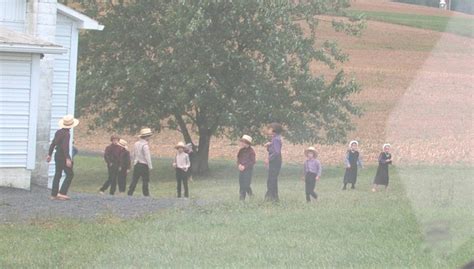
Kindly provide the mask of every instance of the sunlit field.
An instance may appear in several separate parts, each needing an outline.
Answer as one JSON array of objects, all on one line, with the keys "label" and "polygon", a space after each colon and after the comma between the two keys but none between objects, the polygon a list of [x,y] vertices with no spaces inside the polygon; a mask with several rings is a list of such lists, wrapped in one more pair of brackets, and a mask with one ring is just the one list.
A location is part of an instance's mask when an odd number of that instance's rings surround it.
[{"label": "sunlit field", "polygon": [[[386,192],[370,193],[371,182],[375,171],[374,166],[361,170],[356,190],[341,191],[342,167],[325,167],[321,181],[317,186],[319,202],[307,204],[304,198],[304,184],[301,180],[301,167],[294,165],[284,165],[279,187],[281,200],[279,204],[263,203],[263,197],[266,187],[264,166],[259,163],[252,186],[256,195],[249,201],[239,203],[237,175],[232,161],[213,161],[211,165],[212,173],[204,178],[196,178],[190,185],[191,200],[188,206],[163,210],[138,219],[121,219],[108,213],[88,221],[69,219],[36,219],[22,223],[0,225],[0,268],[150,268],[163,267],[186,268],[232,267],[263,268],[273,267],[312,268],[457,268],[474,258],[473,218],[469,184],[474,170],[470,167],[458,166],[445,167],[415,166],[402,168],[404,178],[398,173],[399,167],[392,167],[390,189]],[[79,156],[76,160],[76,175],[72,187],[73,192],[96,192],[106,175],[101,158]],[[170,160],[159,159],[153,172],[151,187],[153,199],[167,198],[175,196],[175,183]],[[446,175],[457,181],[455,186],[443,182]]]}]

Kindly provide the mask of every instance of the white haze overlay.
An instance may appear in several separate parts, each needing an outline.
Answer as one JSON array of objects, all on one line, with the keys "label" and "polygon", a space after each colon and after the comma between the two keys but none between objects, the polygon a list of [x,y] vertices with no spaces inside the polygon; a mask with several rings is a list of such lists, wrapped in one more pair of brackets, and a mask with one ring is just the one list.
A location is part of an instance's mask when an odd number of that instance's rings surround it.
[{"label": "white haze overlay", "polygon": [[[474,39],[464,38],[465,51],[456,51],[449,46],[454,34],[443,33],[423,65],[418,70],[413,81],[391,113],[386,126],[387,142],[391,142],[395,154],[400,154],[399,158],[408,159],[415,154],[420,154],[429,164],[433,159],[439,164],[416,168],[406,166],[409,161],[401,165],[397,165],[397,169],[414,212],[424,235],[426,248],[432,250],[434,259],[442,259],[455,251],[474,236],[474,202],[473,135]],[[448,151],[449,155],[463,156],[462,162],[453,163],[449,160],[439,160],[438,153]],[[410,150],[410,145],[418,149],[420,144],[426,147],[426,151],[414,152]],[[409,148],[397,149],[397,144],[403,144]],[[469,63],[470,68],[466,68],[466,59]],[[425,177],[428,172],[433,177]],[[462,60],[463,64],[457,64]]]}]

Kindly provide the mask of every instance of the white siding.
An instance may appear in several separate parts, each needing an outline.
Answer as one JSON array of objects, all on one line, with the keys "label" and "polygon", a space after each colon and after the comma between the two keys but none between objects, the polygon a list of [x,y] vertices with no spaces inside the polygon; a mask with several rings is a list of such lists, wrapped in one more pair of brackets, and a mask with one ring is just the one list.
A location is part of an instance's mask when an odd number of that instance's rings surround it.
[{"label": "white siding", "polygon": [[26,10],[27,0],[0,0],[0,25],[8,28],[14,30],[23,32],[25,23],[26,14]]},{"label": "white siding", "polygon": [[[65,114],[74,114],[75,92],[76,69],[77,57],[77,48],[78,32],[76,24],[73,21],[66,17],[58,14],[57,20],[55,42],[56,43],[68,49],[68,53],[55,56],[52,95],[51,127],[50,138],[52,140],[56,131],[58,130],[58,122]],[[54,172],[54,163],[52,162],[49,169],[50,182]]]},{"label": "white siding", "polygon": [[33,89],[35,75],[33,73],[34,62],[38,59],[29,54],[0,53],[0,167],[13,167],[32,168],[29,159],[33,158],[35,153],[31,144],[36,141],[30,137],[30,130],[36,128],[36,113],[32,113],[37,101],[35,98],[35,89]]}]

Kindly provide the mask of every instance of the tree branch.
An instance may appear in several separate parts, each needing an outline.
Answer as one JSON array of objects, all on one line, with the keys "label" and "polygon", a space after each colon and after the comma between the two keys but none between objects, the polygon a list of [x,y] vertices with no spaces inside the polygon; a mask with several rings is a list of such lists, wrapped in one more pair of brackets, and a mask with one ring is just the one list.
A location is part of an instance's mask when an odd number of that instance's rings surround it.
[{"label": "tree branch", "polygon": [[186,143],[191,143],[194,145],[188,129],[185,122],[182,117],[179,113],[175,113],[175,115],[174,116],[177,122],[181,133],[182,133]]}]

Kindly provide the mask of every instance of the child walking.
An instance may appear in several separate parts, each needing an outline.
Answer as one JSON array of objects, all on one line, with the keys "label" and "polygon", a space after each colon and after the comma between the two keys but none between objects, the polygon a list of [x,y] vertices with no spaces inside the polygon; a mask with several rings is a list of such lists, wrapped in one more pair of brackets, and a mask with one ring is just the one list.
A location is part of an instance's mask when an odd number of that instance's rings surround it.
[{"label": "child walking", "polygon": [[268,159],[266,160],[266,164],[268,168],[267,191],[265,195],[265,201],[277,202],[279,201],[278,190],[278,177],[281,169],[282,163],[282,156],[281,152],[282,148],[282,141],[281,134],[283,130],[281,124],[277,123],[271,123],[268,128],[268,135],[271,136],[271,142],[266,143],[265,146],[268,152]]},{"label": "child walking", "polygon": [[134,192],[139,179],[142,178],[142,191],[144,196],[149,197],[149,192],[150,170],[152,170],[152,164],[150,151],[149,144],[149,140],[154,133],[148,128],[142,128],[139,135],[139,140],[134,144],[133,155],[133,159],[134,167],[132,181],[129,187],[128,194],[130,196],[132,196]]},{"label": "child walking", "polygon": [[129,170],[130,172],[131,166],[131,162],[130,153],[128,149],[128,144],[126,140],[120,139],[118,143],[118,144],[122,149],[119,156],[119,161],[118,182],[119,193],[124,195],[126,188],[126,180]]},{"label": "child walking", "polygon": [[189,198],[188,180],[189,174],[188,176],[188,171],[191,165],[190,161],[189,156],[185,151],[186,146],[183,142],[179,142],[176,146],[177,153],[174,161],[172,166],[176,169],[177,191],[177,197],[181,199],[182,185],[184,186],[184,197]]},{"label": "child walking", "polygon": [[312,196],[316,200],[318,196],[315,191],[316,180],[319,182],[321,175],[322,169],[321,164],[319,160],[317,160],[317,152],[314,147],[310,147],[304,151],[307,159],[304,163],[305,186],[306,202],[310,202]]},{"label": "child walking", "polygon": [[388,188],[389,182],[389,165],[392,164],[392,156],[390,152],[391,146],[390,144],[384,144],[383,146],[383,150],[380,154],[378,160],[378,166],[376,174],[373,185],[372,192],[376,192],[379,185],[384,185],[386,190]]},{"label": "child walking", "polygon": [[355,185],[357,180],[358,169],[359,165],[362,169],[364,167],[363,166],[360,154],[358,150],[358,142],[354,140],[349,143],[349,149],[346,154],[345,163],[346,168],[343,182],[344,184],[342,190],[346,190],[347,184],[351,183],[351,189],[355,189]]},{"label": "child walking", "polygon": [[110,187],[110,195],[114,195],[116,189],[117,181],[119,170],[119,155],[122,150],[120,146],[118,145],[119,137],[113,134],[110,139],[111,144],[106,147],[104,153],[104,160],[107,166],[108,173],[108,177],[107,179],[99,190],[99,193],[102,194]]},{"label": "child walking", "polygon": [[251,187],[251,182],[252,178],[253,168],[256,162],[256,155],[254,150],[251,145],[252,145],[252,137],[244,134],[240,140],[240,149],[237,156],[237,163],[239,171],[239,179],[240,191],[239,189],[240,196],[240,200],[244,201],[247,195],[252,196],[253,194]]},{"label": "child walking", "polygon": [[[70,130],[79,124],[79,120],[75,119],[72,115],[66,115],[58,122],[60,129],[55,134],[54,138],[49,148],[47,159],[48,164],[51,160],[53,151],[55,150],[54,161],[55,159],[55,173],[52,186],[51,200],[69,200],[70,198],[67,194],[69,188],[74,175],[73,170],[73,162],[70,153]],[[64,170],[66,177],[60,189],[59,188],[60,179]]]}]

